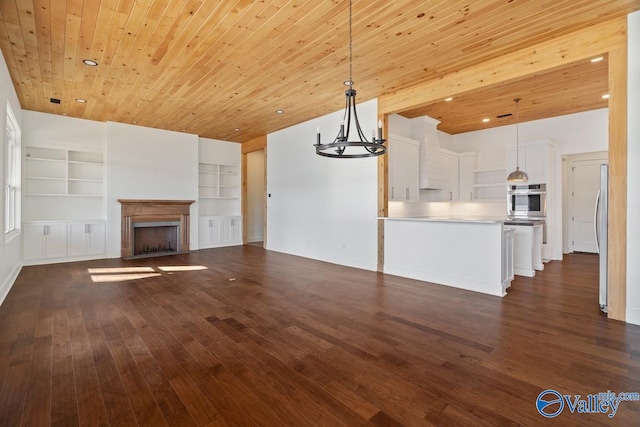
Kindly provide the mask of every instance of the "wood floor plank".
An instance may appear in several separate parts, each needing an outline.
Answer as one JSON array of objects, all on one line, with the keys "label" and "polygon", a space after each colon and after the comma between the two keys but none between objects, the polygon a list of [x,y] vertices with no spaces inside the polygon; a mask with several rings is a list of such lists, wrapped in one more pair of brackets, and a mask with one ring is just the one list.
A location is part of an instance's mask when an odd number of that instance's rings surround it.
[{"label": "wood floor plank", "polygon": [[36,338],[34,345],[33,358],[30,373],[23,415],[21,424],[24,426],[42,426],[51,424],[52,377],[52,337],[50,335]]},{"label": "wood floor plank", "polygon": [[[550,388],[569,395],[640,390],[640,327],[606,319],[597,307],[598,256],[569,253],[562,262],[552,261],[533,278],[517,277],[504,299],[272,252],[252,245],[206,250],[176,256],[135,260],[113,259],[24,267],[0,310],[0,425],[84,425],[302,426],[400,426],[516,425],[635,426],[640,416],[640,402],[623,402],[613,420],[602,414],[571,414],[567,410],[551,421],[539,415],[534,404],[539,392]],[[155,276],[143,278],[136,273],[143,270]]]}]

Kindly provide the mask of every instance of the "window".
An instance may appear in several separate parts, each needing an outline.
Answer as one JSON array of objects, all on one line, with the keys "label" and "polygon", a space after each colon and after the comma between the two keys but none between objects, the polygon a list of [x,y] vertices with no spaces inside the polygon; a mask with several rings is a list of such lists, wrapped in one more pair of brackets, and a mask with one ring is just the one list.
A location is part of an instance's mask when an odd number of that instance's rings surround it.
[{"label": "window", "polygon": [[5,225],[4,230],[6,238],[10,238],[18,232],[19,226],[18,212],[19,204],[20,162],[19,164],[20,142],[20,128],[8,102],[7,104],[6,127],[5,172]]}]

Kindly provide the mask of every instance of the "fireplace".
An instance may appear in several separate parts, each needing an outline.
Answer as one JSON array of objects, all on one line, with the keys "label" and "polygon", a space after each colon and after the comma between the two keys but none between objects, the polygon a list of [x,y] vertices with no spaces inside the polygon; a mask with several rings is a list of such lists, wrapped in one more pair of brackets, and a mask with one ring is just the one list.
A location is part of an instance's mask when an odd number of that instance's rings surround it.
[{"label": "fireplace", "polygon": [[125,259],[144,257],[168,255],[189,252],[189,223],[190,219],[189,210],[193,200],[144,200],[118,199],[122,206],[122,223],[121,230],[122,234],[121,255]]},{"label": "fireplace", "polygon": [[155,222],[139,222],[133,223],[134,230],[133,239],[133,256],[153,255],[158,256],[180,251],[179,233],[180,225],[180,221],[159,221]]}]

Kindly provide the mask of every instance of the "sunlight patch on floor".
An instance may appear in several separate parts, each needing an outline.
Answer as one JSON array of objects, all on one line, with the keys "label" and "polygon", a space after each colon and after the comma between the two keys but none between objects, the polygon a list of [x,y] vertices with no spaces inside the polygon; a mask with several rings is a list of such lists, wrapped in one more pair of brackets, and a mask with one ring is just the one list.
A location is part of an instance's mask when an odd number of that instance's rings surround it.
[{"label": "sunlight patch on floor", "polygon": [[119,282],[142,279],[161,276],[162,273],[172,274],[176,272],[207,270],[209,267],[198,265],[193,266],[187,265],[180,266],[136,267],[93,268],[86,269],[94,283],[98,283]]}]

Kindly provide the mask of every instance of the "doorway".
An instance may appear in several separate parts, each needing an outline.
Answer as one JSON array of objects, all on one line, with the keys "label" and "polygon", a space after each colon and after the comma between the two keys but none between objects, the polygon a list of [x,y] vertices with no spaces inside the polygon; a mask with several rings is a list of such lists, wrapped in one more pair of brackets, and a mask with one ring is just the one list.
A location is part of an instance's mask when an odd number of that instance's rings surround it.
[{"label": "doorway", "polygon": [[265,150],[262,149],[246,153],[246,165],[247,169],[246,180],[246,243],[264,247],[265,235],[265,176]]},{"label": "doorway", "polygon": [[594,229],[596,198],[600,189],[600,165],[608,163],[607,152],[578,154],[567,156],[566,161],[567,190],[564,202],[566,207],[565,223],[567,232],[565,248],[568,253],[575,252],[598,253]]}]

